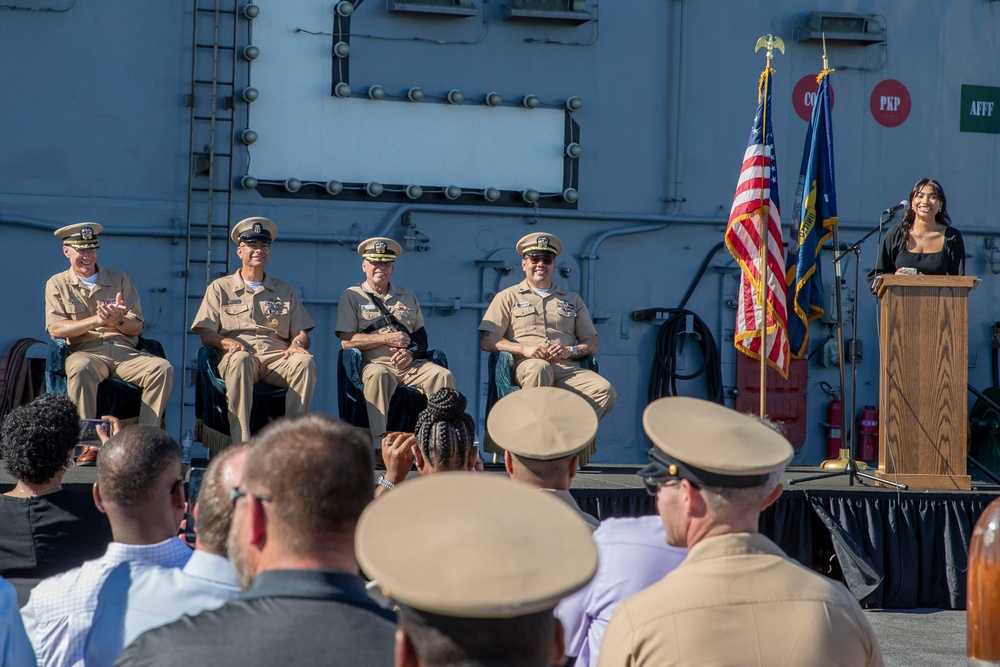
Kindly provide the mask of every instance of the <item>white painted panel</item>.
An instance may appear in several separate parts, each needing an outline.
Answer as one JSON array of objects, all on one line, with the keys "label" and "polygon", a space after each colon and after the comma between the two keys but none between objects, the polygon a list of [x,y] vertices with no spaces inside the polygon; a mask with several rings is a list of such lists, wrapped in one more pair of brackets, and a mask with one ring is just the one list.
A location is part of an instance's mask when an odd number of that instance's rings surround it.
[{"label": "white painted panel", "polygon": [[[332,25],[332,2],[309,0],[288,3],[260,0],[261,14],[253,23],[253,43],[261,49],[260,57],[251,64],[251,82],[261,95],[249,108],[249,125],[260,137],[249,149],[251,158],[249,173],[261,180],[283,180],[292,176],[304,181],[378,182],[430,186],[457,185],[465,189],[492,187],[508,190],[531,188],[544,192],[562,191],[565,111],[558,109],[491,108],[479,103],[449,105],[437,100],[417,103],[395,100],[341,99],[331,96],[332,39],[295,31],[299,28],[329,32]],[[376,82],[354,82],[359,88]]]}]

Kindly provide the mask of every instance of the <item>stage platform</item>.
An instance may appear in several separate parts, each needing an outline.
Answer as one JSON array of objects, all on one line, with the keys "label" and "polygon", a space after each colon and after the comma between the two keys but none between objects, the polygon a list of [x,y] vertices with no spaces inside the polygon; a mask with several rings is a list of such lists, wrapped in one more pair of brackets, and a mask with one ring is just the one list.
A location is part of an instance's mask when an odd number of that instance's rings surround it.
[{"label": "stage platform", "polygon": [[[973,491],[890,490],[856,480],[852,486],[844,476],[792,485],[787,481],[823,472],[813,467],[790,467],[786,470],[784,494],[762,517],[761,531],[773,539],[786,553],[813,569],[845,582],[865,608],[898,609],[965,609],[968,547],[972,529],[986,506],[1000,495],[1000,487],[973,474]],[[656,513],[654,499],[646,493],[636,473],[638,466],[591,464],[580,470],[571,491],[583,509],[601,519]],[[95,467],[71,469],[64,480],[69,490],[86,493],[96,477]],[[14,482],[6,472],[0,469],[0,489],[7,490]],[[488,474],[505,474],[501,465],[487,465]]]}]

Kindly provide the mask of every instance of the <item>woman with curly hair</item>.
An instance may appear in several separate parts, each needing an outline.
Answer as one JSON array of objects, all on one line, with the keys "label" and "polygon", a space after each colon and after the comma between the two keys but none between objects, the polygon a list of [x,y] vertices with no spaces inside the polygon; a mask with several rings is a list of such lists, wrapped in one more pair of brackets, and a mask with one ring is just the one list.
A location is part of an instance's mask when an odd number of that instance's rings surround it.
[{"label": "woman with curly hair", "polygon": [[96,507],[90,495],[63,490],[62,477],[73,465],[72,458],[80,431],[78,411],[70,399],[62,394],[44,394],[31,403],[18,407],[8,414],[0,428],[0,450],[6,470],[17,480],[15,487],[0,496],[0,573],[4,577],[45,578],[80,565],[83,561],[101,556],[112,537],[109,521]]},{"label": "woman with curly hair", "polygon": [[403,482],[414,463],[421,475],[450,471],[484,470],[475,441],[476,428],[473,418],[465,412],[467,400],[463,394],[452,388],[443,388],[432,395],[428,400],[427,406],[418,416],[414,433],[391,433],[386,435],[383,441],[383,454],[387,472],[379,478],[376,496]]},{"label": "woman with curly hair", "polygon": [[947,208],[946,198],[941,184],[931,178],[923,178],[914,185],[909,198],[909,205],[900,223],[888,231],[884,239],[876,265],[869,276],[870,282],[877,276],[883,274],[914,273],[929,275],[964,275],[966,253],[962,235],[952,224]]}]

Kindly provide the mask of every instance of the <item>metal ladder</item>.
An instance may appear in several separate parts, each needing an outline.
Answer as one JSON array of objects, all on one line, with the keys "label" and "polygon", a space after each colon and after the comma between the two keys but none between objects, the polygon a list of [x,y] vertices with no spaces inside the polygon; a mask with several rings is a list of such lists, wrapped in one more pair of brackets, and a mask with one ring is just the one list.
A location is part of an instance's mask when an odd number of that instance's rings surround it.
[{"label": "metal ladder", "polygon": [[230,271],[229,227],[231,223],[236,111],[237,38],[239,25],[239,0],[193,0],[193,26],[191,87],[185,103],[190,110],[189,171],[187,204],[186,245],[184,274],[185,286],[183,353],[185,371],[181,385],[182,406],[180,433],[194,427],[196,354],[201,344],[199,336],[188,329],[210,282]]}]

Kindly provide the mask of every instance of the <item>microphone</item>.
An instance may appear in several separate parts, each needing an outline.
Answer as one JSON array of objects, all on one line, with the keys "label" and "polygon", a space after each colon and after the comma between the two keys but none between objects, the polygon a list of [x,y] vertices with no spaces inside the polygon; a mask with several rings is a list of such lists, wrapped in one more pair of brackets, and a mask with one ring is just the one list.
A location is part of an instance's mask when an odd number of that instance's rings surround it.
[{"label": "microphone", "polygon": [[900,211],[905,209],[908,205],[908,201],[904,200],[893,206],[886,209],[883,213],[883,215],[893,215]]}]

